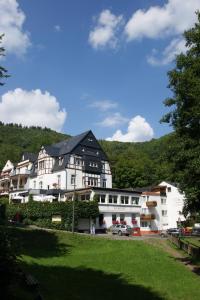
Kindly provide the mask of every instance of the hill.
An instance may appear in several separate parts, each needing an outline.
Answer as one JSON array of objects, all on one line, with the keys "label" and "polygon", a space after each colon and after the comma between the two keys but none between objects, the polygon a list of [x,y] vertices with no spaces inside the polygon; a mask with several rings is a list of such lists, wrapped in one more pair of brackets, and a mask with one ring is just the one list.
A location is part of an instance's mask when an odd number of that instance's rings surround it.
[{"label": "hill", "polygon": [[[157,183],[162,180],[173,180],[172,176],[170,163],[167,160],[166,155],[170,146],[173,141],[173,133],[162,137],[158,139],[154,139],[148,142],[136,143],[132,143],[110,142],[102,140],[99,141],[109,158],[111,163],[113,178],[113,185],[122,188],[151,185]],[[0,122],[0,169],[4,166],[5,162],[9,159],[15,162],[19,161],[23,152],[37,152],[42,145],[55,143],[71,137],[68,135],[59,133],[47,128],[42,129],[41,127],[22,127],[21,125],[13,124],[4,124]]]}]

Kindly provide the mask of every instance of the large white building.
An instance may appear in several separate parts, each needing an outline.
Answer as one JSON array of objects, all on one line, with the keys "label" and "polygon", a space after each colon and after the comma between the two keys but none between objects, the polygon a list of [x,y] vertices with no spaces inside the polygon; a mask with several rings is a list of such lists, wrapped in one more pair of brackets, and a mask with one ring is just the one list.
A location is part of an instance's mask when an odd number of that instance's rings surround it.
[{"label": "large white building", "polygon": [[152,233],[156,233],[169,228],[175,228],[182,223],[185,219],[182,213],[183,208],[184,204],[184,194],[181,193],[175,183],[172,184],[164,181],[157,186],[147,189],[144,188],[140,197],[141,210],[140,219],[140,226],[142,234]]},{"label": "large white building", "polygon": [[[64,201],[73,200],[74,190],[78,196],[80,201],[89,201],[95,198],[98,199],[100,215],[95,221],[97,230],[100,230],[111,227],[114,223],[125,223],[132,226],[139,226],[142,233],[150,233],[177,226],[177,222],[185,220],[182,214],[183,202],[183,197],[175,186],[162,181],[159,186],[148,189],[122,189],[112,188],[112,177],[110,165],[107,156],[91,131],[87,131],[79,135],[58,143],[48,146],[42,146],[38,154],[28,153],[24,153],[20,162],[15,165],[8,161],[2,171],[0,177],[0,196],[9,192],[9,197],[11,202],[26,202],[31,194],[34,201]],[[90,225],[88,220],[79,220],[79,229],[86,230]]]}]

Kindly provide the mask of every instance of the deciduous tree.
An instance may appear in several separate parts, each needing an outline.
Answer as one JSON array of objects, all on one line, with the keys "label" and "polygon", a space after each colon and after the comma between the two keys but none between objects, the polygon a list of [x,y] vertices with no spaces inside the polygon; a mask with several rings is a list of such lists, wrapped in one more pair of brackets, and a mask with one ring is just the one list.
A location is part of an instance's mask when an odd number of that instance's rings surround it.
[{"label": "deciduous tree", "polygon": [[185,192],[186,199],[185,204],[185,211],[195,212],[200,211],[200,12],[197,12],[197,22],[194,27],[184,33],[187,50],[185,54],[177,55],[175,68],[168,73],[169,81],[169,87],[173,93],[172,97],[165,100],[164,105],[173,109],[163,117],[162,121],[171,124],[175,130],[176,136],[175,142],[169,154],[174,165],[174,174],[176,174],[175,178],[180,184],[180,189]]}]

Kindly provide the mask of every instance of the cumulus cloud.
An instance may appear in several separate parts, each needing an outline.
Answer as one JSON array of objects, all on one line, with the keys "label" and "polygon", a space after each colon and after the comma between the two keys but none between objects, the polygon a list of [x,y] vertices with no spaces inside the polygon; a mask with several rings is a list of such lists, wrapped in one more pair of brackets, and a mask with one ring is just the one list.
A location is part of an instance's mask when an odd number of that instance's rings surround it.
[{"label": "cumulus cloud", "polygon": [[5,123],[16,123],[21,124],[27,126],[35,126],[48,127],[54,130],[60,131],[65,121],[67,114],[64,109],[60,109],[60,105],[56,98],[46,91],[43,94],[40,89],[28,91],[24,90],[20,88],[18,88],[13,91],[9,91],[3,95],[0,104],[0,120]]},{"label": "cumulus cloud", "polygon": [[177,38],[173,39],[170,43],[163,51],[159,57],[159,53],[157,50],[153,49],[152,54],[147,57],[147,59],[148,63],[155,66],[160,65],[166,65],[172,62],[178,54],[187,52],[186,51],[185,40],[181,37],[182,38]]},{"label": "cumulus cloud", "polygon": [[102,48],[106,46],[108,46],[111,48],[115,48],[117,45],[117,39],[116,34],[123,23],[123,16],[121,15],[117,16],[111,13],[110,10],[107,9],[102,11],[96,21],[96,25],[92,31],[90,31],[89,36],[89,42],[92,47],[96,49],[98,48]]},{"label": "cumulus cloud", "polygon": [[128,120],[128,119],[122,116],[120,113],[116,112],[117,113],[112,114],[104,119],[104,120],[96,124],[100,125],[98,126],[107,127],[114,127],[118,125],[121,125],[129,121]]},{"label": "cumulus cloud", "polygon": [[102,111],[106,111],[110,109],[116,108],[118,105],[118,103],[108,100],[104,100],[100,101],[94,101],[94,102],[89,104],[89,107],[94,108],[96,108]]},{"label": "cumulus cloud", "polygon": [[23,11],[19,8],[19,3],[15,0],[0,0],[0,34],[5,34],[4,39],[3,37],[2,45],[6,48],[6,52],[8,53],[12,53],[18,56],[22,56],[26,53],[27,49],[31,44],[29,37],[29,34],[23,30],[23,26],[26,17]]},{"label": "cumulus cloud", "polygon": [[173,37],[170,43],[163,51],[159,52],[154,50],[152,54],[148,57],[147,61],[152,65],[165,65],[172,62],[175,58],[176,55],[186,51],[184,41],[181,37],[184,31],[192,27],[196,19],[195,11],[200,9],[200,0],[189,0],[185,1],[181,0],[168,0],[166,4],[162,6],[152,6],[146,10],[142,10],[140,9],[135,12],[127,23],[124,31],[128,41],[145,38],[155,39],[169,37]]},{"label": "cumulus cloud", "polygon": [[130,120],[130,123],[129,121],[127,132],[123,134],[121,130],[117,130],[112,137],[107,138],[106,140],[111,141],[131,142],[140,142],[147,141],[152,139],[154,134],[153,130],[149,123],[144,118],[139,115]]},{"label": "cumulus cloud", "polygon": [[162,7],[158,6],[152,6],[146,11],[140,9],[136,11],[128,22],[125,27],[125,32],[127,36],[128,40],[138,39],[146,37],[149,38],[155,38],[162,37],[167,35],[182,34],[185,30],[189,28],[195,23],[196,17],[194,12],[198,9],[200,9],[200,0],[189,0],[185,1],[181,0],[168,0],[166,4]]}]

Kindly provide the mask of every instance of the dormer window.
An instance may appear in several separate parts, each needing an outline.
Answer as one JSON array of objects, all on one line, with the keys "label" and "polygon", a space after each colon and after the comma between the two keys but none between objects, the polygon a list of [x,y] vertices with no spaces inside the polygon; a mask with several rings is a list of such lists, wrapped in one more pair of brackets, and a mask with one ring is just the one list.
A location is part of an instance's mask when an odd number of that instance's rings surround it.
[{"label": "dormer window", "polygon": [[59,157],[59,165],[60,167],[63,163],[63,157]]}]

